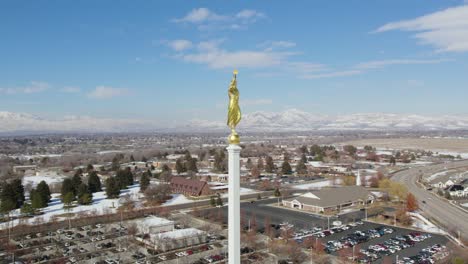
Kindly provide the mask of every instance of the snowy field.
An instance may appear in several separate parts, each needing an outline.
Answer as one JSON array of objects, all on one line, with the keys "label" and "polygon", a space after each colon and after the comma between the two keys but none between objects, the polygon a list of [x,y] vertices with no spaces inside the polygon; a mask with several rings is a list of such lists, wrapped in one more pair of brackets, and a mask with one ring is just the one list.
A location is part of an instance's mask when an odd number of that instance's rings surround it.
[{"label": "snowy field", "polygon": [[413,223],[412,226],[419,229],[429,232],[436,233],[445,234],[445,231],[444,231],[429,221],[424,217],[418,213],[408,213],[410,214],[412,219],[413,219]]},{"label": "snowy field", "polygon": [[444,171],[433,174],[426,178],[427,181],[432,181],[438,178],[439,177],[444,176],[451,172],[453,172],[456,170],[446,170],[448,171]]},{"label": "snowy field", "polygon": [[[250,194],[258,192],[252,189],[246,188],[241,187],[240,189],[240,193],[241,195],[246,194]],[[228,197],[228,193],[225,193],[220,196],[222,197]]]},{"label": "snowy field", "polygon": [[297,189],[304,190],[320,188],[330,186],[332,185],[330,180],[323,180],[325,181],[321,181],[304,184],[292,186],[293,189]]},{"label": "snowy field", "polygon": [[190,203],[194,201],[187,198],[187,197],[182,194],[173,194],[171,199],[167,200],[163,205],[164,206],[174,205],[179,204]]},{"label": "snowy field", "polygon": [[[78,217],[78,215],[89,214],[100,214],[115,213],[117,209],[121,204],[121,199],[107,199],[104,191],[93,193],[93,203],[90,205],[81,205],[71,208],[69,212],[75,214],[74,217]],[[58,221],[66,219],[59,216],[67,213],[63,207],[63,204],[59,197],[59,193],[53,193],[52,198],[47,207],[42,209],[43,214],[26,219],[21,219],[21,224],[32,224],[50,221],[56,217]],[[140,189],[139,184],[135,184],[126,189],[122,190],[120,196],[121,197],[129,195],[132,200],[136,202],[144,195],[139,192]],[[8,223],[0,223],[0,229],[4,229],[8,227]],[[15,220],[10,223],[13,226],[20,224],[20,220]],[[13,212],[13,215],[19,215],[19,208]],[[137,202],[136,207],[140,206]]]},{"label": "snowy field", "polygon": [[48,185],[55,184],[63,182],[63,180],[68,176],[62,175],[60,175],[55,172],[39,172],[39,175],[33,175],[25,176],[23,177],[22,182],[24,186],[31,185],[32,187],[36,187],[41,181],[45,181]]}]

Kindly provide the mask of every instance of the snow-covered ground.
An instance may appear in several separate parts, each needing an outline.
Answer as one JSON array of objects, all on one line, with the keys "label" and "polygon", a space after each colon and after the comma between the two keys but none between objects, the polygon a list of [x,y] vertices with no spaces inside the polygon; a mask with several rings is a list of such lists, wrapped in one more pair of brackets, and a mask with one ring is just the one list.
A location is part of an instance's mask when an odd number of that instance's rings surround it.
[{"label": "snow-covered ground", "polygon": [[38,175],[32,175],[24,176],[22,180],[22,182],[24,186],[31,185],[32,187],[36,187],[41,181],[44,181],[49,185],[63,182],[63,180],[68,176],[58,174],[57,172],[47,171],[49,172],[38,172]]},{"label": "snow-covered ground", "polygon": [[438,177],[445,176],[447,173],[455,171],[453,170],[446,170],[448,171],[444,171],[433,174],[426,178],[426,180],[430,182],[431,181],[432,181],[438,178]]},{"label": "snow-covered ground", "polygon": [[463,203],[465,204],[461,204],[461,206],[468,208],[468,203]]},{"label": "snow-covered ground", "polygon": [[[245,188],[241,187],[240,189],[240,193],[241,195],[246,194],[256,193],[258,191],[252,190],[254,189]],[[228,193],[224,193],[220,196],[223,197],[228,197]]]},{"label": "snow-covered ground", "polygon": [[419,229],[429,232],[444,234],[445,234],[445,231],[444,231],[432,223],[420,214],[418,213],[409,213],[411,216],[413,220],[413,222],[412,226]]},{"label": "snow-covered ground", "polygon": [[307,190],[308,189],[320,188],[330,186],[332,185],[330,180],[322,180],[324,181],[320,181],[304,184],[292,186],[293,189]]},{"label": "snow-covered ground", "polygon": [[163,205],[164,206],[180,204],[189,203],[194,201],[187,198],[187,197],[182,194],[173,194],[171,199],[167,200]]},{"label": "snow-covered ground", "polygon": [[[70,209],[69,213],[74,213],[76,218],[79,214],[99,214],[114,213],[121,204],[121,199],[107,199],[104,191],[93,193],[93,203],[90,205],[79,205]],[[67,213],[64,208],[63,204],[59,197],[59,193],[53,193],[52,198],[47,207],[42,209],[43,214],[26,219],[22,219],[22,224],[31,224],[50,221],[57,216],[59,221],[65,219],[58,216]],[[136,202],[144,195],[140,193],[139,184],[135,184],[126,189],[122,190],[120,196],[121,198],[125,196],[129,195],[132,200]],[[8,227],[8,223],[0,223],[0,230]],[[11,222],[12,226],[18,225],[21,221],[15,220]],[[13,210],[13,215],[19,215],[19,209],[14,211]],[[136,204],[137,208],[139,205],[137,202]]]}]

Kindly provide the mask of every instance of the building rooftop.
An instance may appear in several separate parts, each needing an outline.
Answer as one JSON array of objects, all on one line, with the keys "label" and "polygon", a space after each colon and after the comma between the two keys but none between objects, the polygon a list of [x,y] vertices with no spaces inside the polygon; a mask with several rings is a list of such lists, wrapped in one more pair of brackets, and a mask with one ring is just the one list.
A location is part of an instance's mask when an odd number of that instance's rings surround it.
[{"label": "building rooftop", "polygon": [[358,186],[344,186],[346,187],[330,188],[323,188],[319,190],[309,192],[295,198],[288,199],[287,201],[291,201],[296,200],[300,202],[300,203],[314,205],[322,207],[330,207],[355,201],[361,200],[363,201],[368,199],[370,194],[364,187]]}]

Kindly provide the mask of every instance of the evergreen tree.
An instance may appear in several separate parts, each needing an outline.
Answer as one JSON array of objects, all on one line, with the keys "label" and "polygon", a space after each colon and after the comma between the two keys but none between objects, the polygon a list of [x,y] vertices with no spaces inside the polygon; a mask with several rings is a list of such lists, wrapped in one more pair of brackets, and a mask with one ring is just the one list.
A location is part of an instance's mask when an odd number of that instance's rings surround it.
[{"label": "evergreen tree", "polygon": [[30,193],[31,206],[35,209],[43,208],[47,206],[47,202],[38,190],[32,189]]},{"label": "evergreen tree", "polygon": [[125,189],[129,186],[134,184],[133,178],[133,174],[130,169],[130,168],[127,167],[127,168],[123,170],[119,170],[116,175],[116,180],[118,184],[120,189]]},{"label": "evergreen tree", "polygon": [[178,174],[182,173],[186,171],[185,167],[181,159],[180,158],[176,160],[175,168],[177,173]]},{"label": "evergreen tree", "polygon": [[307,163],[307,158],[305,154],[302,154],[301,156],[301,160],[304,164]]},{"label": "evergreen tree", "polygon": [[13,189],[12,188],[11,184],[7,183],[8,184],[4,184],[2,189],[0,193],[0,211],[4,213],[8,212],[16,208],[15,193]]},{"label": "evergreen tree", "polygon": [[165,172],[170,173],[168,174],[172,174],[172,171],[170,167],[166,164],[165,163],[162,167],[162,173]]},{"label": "evergreen tree", "polygon": [[75,197],[73,193],[74,192],[69,192],[65,194],[62,199],[63,200],[64,208],[70,208]]},{"label": "evergreen tree", "polygon": [[279,192],[279,188],[276,188],[274,192],[274,196],[276,197],[280,197],[281,195],[280,190]]},{"label": "evergreen tree", "polygon": [[135,161],[135,159],[133,155],[134,154],[130,155],[130,161],[133,162]]},{"label": "evergreen tree", "polygon": [[93,171],[89,174],[88,181],[88,187],[90,192],[93,193],[100,191],[102,191],[101,183],[100,179],[98,175],[95,171]]},{"label": "evergreen tree", "polygon": [[197,163],[196,165],[197,160],[195,158],[191,158],[191,159],[187,161],[185,166],[187,171],[196,172],[198,172]]},{"label": "evergreen tree", "polygon": [[266,161],[265,171],[269,173],[273,173],[275,170],[275,166],[273,160],[271,156],[267,156]]},{"label": "evergreen tree", "polygon": [[92,164],[88,164],[87,167],[87,172],[89,173],[94,170],[94,168]]},{"label": "evergreen tree", "polygon": [[211,195],[210,200],[210,205],[213,207],[217,206],[216,205],[216,201],[213,195],[212,197]]},{"label": "evergreen tree", "polygon": [[150,179],[149,175],[151,175],[151,172],[147,171],[148,172],[143,173],[140,180],[140,191],[143,192],[145,191],[150,184]]},{"label": "evergreen tree", "polygon": [[31,216],[35,214],[35,210],[31,204],[29,203],[24,203],[22,207],[21,208],[21,213],[24,215]]},{"label": "evergreen tree", "polygon": [[292,170],[291,166],[287,160],[285,160],[282,165],[281,170],[282,174],[287,175],[288,175],[292,174]]},{"label": "evergreen tree", "polygon": [[46,206],[49,201],[50,201],[51,197],[51,193],[48,185],[45,181],[41,181],[37,186],[36,190],[40,195],[42,199]]},{"label": "evergreen tree", "polygon": [[10,185],[14,193],[13,201],[15,201],[15,208],[20,208],[23,204],[25,200],[24,191],[24,185],[23,187],[22,182],[20,179],[16,179],[12,181]]},{"label": "evergreen tree", "polygon": [[142,158],[142,162],[147,162],[148,160],[144,155]]},{"label": "evergreen tree", "polygon": [[67,178],[63,180],[61,189],[61,193],[62,197],[66,195],[66,194],[70,192],[74,194],[75,192],[75,190],[72,179],[71,178]]},{"label": "evergreen tree", "polygon": [[219,206],[223,206],[223,202],[220,195],[219,194],[216,201],[216,205]]},{"label": "evergreen tree", "polygon": [[72,177],[72,181],[73,191],[74,189],[73,193],[76,195],[78,187],[79,186],[82,184],[82,180],[81,175],[83,174],[79,174],[77,173]]},{"label": "evergreen tree", "polygon": [[87,205],[92,204],[92,200],[93,196],[92,193],[84,193],[83,195],[79,196],[78,201],[79,204],[83,205]]},{"label": "evergreen tree", "polygon": [[114,198],[118,198],[120,193],[120,189],[119,184],[115,177],[111,177],[107,179],[105,183],[106,187],[106,192],[107,198],[111,199]]},{"label": "evergreen tree", "polygon": [[82,183],[78,186],[76,193],[77,193],[77,197],[79,197],[87,193],[90,193],[89,190],[88,186],[86,184]]},{"label": "evergreen tree", "polygon": [[315,144],[310,147],[310,151],[309,154],[313,156],[322,155],[323,157],[323,152],[321,147]]},{"label": "evergreen tree", "polygon": [[78,168],[75,174],[76,175],[80,175],[80,177],[83,173],[84,172],[82,168]]},{"label": "evergreen tree", "polygon": [[308,174],[307,173],[307,168],[303,160],[301,158],[301,161],[300,159],[296,165],[296,173],[302,175]]}]

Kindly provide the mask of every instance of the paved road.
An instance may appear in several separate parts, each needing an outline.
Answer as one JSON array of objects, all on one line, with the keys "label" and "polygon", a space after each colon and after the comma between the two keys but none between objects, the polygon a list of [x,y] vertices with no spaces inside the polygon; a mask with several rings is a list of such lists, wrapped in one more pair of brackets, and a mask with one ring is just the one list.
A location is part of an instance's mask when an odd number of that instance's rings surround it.
[{"label": "paved road", "polygon": [[468,167],[468,160],[425,166],[423,167],[415,167],[395,173],[391,178],[404,184],[412,194],[414,194],[419,202],[420,208],[425,214],[439,223],[448,231],[453,234],[460,232],[461,237],[466,241],[468,241],[468,214],[455,206],[447,202],[446,200],[435,195],[421,187],[416,183],[419,177],[425,177],[441,171],[463,167]]}]

